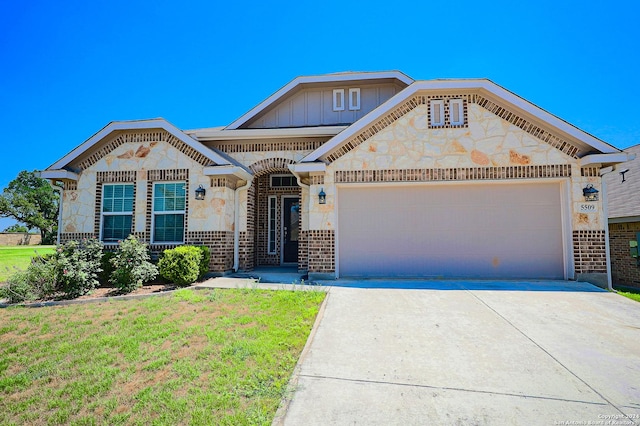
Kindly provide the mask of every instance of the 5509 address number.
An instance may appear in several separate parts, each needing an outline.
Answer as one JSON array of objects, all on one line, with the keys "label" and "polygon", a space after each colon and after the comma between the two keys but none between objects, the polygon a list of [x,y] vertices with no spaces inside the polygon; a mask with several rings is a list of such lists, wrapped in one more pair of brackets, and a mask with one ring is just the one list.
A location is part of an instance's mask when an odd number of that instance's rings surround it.
[{"label": "5509 address number", "polygon": [[580,204],[579,210],[582,212],[590,213],[594,213],[598,210],[597,209],[595,204]]}]

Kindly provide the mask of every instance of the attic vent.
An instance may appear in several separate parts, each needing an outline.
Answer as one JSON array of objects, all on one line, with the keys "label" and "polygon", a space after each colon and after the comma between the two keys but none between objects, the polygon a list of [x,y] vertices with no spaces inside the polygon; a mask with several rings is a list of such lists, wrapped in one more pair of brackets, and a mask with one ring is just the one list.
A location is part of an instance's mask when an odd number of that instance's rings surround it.
[{"label": "attic vent", "polygon": [[449,102],[449,116],[451,125],[464,125],[464,116],[463,99],[450,99]]},{"label": "attic vent", "polygon": [[345,90],[343,89],[334,89],[333,92],[333,110],[336,111],[344,111],[345,109],[345,104],[344,100],[345,94]]},{"label": "attic vent", "polygon": [[350,88],[349,91],[349,110],[360,110],[360,89],[358,88]]},{"label": "attic vent", "polygon": [[443,126],[445,123],[444,104],[444,100],[431,100],[430,104],[431,114],[431,126],[435,127],[438,126]]}]

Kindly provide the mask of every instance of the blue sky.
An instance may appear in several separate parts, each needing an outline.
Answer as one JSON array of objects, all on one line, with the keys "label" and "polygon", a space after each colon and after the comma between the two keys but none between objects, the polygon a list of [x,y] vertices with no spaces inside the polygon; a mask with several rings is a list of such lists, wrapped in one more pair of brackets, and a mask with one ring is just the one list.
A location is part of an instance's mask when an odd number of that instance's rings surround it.
[{"label": "blue sky", "polygon": [[[454,1],[355,2],[341,1],[301,2],[137,1],[133,0],[85,1],[5,1],[0,9],[0,123],[3,139],[1,145],[0,190],[22,170],[44,169],[111,121],[163,117],[181,129],[226,125],[297,76],[346,71],[401,70],[414,79],[486,77],[619,149],[640,143],[640,26],[637,21],[640,3],[629,0],[608,3],[575,1]],[[0,231],[13,222],[0,218]]]}]

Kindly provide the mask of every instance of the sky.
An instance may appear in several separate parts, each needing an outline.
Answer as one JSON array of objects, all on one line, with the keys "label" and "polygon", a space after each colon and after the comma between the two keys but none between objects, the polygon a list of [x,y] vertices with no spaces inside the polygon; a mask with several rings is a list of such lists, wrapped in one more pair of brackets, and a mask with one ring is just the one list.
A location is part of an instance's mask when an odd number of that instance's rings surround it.
[{"label": "sky", "polygon": [[[163,117],[182,130],[229,124],[297,76],[338,72],[400,70],[416,80],[443,78],[487,78],[570,123],[620,149],[640,143],[640,2],[629,0],[615,2],[553,1],[409,1],[397,2],[332,0],[315,2],[257,1],[172,1],[100,0],[92,1],[4,1],[0,7],[0,191],[23,170],[41,170],[52,164],[112,121]],[[14,222],[8,219],[0,219],[0,231]]]}]

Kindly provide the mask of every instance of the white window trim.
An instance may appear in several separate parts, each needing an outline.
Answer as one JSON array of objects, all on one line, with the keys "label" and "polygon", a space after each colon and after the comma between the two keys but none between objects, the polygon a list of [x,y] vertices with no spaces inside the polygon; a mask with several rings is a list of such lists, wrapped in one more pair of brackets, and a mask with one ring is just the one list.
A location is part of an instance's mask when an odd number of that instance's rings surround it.
[{"label": "white window trim", "polygon": [[[345,109],[345,90],[343,89],[334,89],[333,92],[333,111],[344,111]],[[337,102],[339,98],[340,102]]]},{"label": "white window trim", "polygon": [[[445,125],[444,106],[444,100],[438,99],[432,99],[430,102],[431,123],[429,124],[433,127],[440,127]],[[439,110],[440,116],[440,120],[436,123],[435,118],[436,114],[435,113],[436,108],[440,109]]]},{"label": "white window trim", "polygon": [[[123,183],[108,183],[102,184],[102,192],[100,202],[100,221],[99,236],[99,240],[105,244],[117,244],[117,241],[104,241],[103,238],[104,216],[123,216],[127,215],[131,216],[133,226],[133,220],[135,205],[135,184],[128,182]],[[106,186],[115,186],[118,185],[132,185],[134,188],[134,197],[132,206],[132,210],[129,212],[104,212],[104,190]]]},{"label": "white window trim", "polygon": [[[361,106],[360,107],[361,103],[360,88],[350,88],[348,94],[349,92],[349,110],[360,110]],[[354,100],[354,93],[355,95],[355,103]]]},{"label": "white window trim", "polygon": [[[267,251],[268,254],[277,254],[277,229],[273,229],[272,224],[276,224],[277,216],[275,218],[271,215],[273,214],[277,215],[277,196],[273,195],[268,197],[268,204],[267,208],[268,212],[268,218]],[[272,202],[275,202],[275,208],[272,214]],[[271,245],[273,241],[274,251],[271,250]],[[274,238],[272,241],[272,231],[274,231]]]},{"label": "white window trim", "polygon": [[[449,119],[451,125],[463,125],[465,120],[464,119],[464,104],[462,99],[449,99]],[[458,111],[459,120],[454,121],[454,110]]]},{"label": "white window trim", "polygon": [[151,244],[166,245],[174,245],[184,244],[184,238],[187,230],[183,220],[183,241],[155,241],[155,223],[156,215],[183,214],[184,216],[184,220],[186,220],[186,205],[188,197],[188,194],[185,189],[185,210],[159,211],[155,211],[155,188],[156,184],[179,183],[183,183],[186,189],[187,181],[152,181],[152,193],[151,216]]}]

